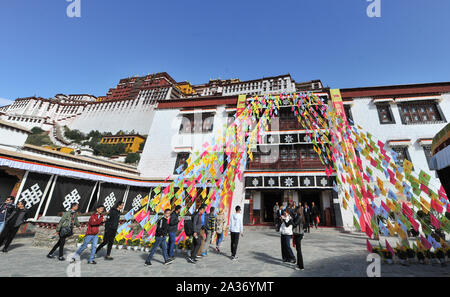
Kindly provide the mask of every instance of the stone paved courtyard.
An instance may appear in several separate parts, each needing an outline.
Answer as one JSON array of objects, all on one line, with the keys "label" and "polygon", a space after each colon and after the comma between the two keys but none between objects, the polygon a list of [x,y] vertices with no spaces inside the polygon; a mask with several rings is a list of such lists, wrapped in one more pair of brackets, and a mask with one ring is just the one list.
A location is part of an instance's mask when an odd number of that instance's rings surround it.
[{"label": "stone paved courtyard", "polygon": [[[97,258],[97,265],[87,265],[88,251],[83,252],[81,266],[81,276],[91,277],[96,276],[106,277],[111,276],[199,276],[210,276],[245,277],[249,276],[272,277],[346,276],[365,277],[367,264],[366,242],[364,235],[357,233],[343,233],[333,229],[326,229],[312,230],[302,242],[302,247],[305,267],[305,271],[295,271],[291,265],[282,263],[281,256],[279,234],[272,229],[264,228],[246,227],[244,237],[241,237],[238,250],[239,259],[233,262],[229,258],[230,249],[228,237],[223,244],[223,255],[211,250],[208,256],[200,260],[196,265],[188,263],[185,259],[185,254],[178,252],[174,263],[167,266],[162,265],[163,260],[160,252],[156,253],[151,267],[143,266],[147,254],[139,251],[119,250],[115,249],[112,253],[114,261],[106,261],[101,257]],[[8,253],[0,253],[0,276],[65,276],[68,263],[45,258],[49,249],[31,246],[31,238],[17,238],[12,244]],[[382,264],[380,276],[450,276],[450,265],[443,267],[437,264],[422,265],[414,264],[406,267],[398,264],[392,265]],[[67,246],[66,251],[66,257],[77,249],[73,246]],[[103,250],[99,256],[105,255]]]}]

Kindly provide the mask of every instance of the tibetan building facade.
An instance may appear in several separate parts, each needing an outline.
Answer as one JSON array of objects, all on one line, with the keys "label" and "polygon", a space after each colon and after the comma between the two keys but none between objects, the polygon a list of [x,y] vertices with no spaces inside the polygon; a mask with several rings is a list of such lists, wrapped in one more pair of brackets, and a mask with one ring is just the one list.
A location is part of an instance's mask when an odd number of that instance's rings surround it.
[{"label": "tibetan building facade", "polygon": [[[58,95],[50,99],[34,97],[17,99],[13,104],[0,108],[0,127],[5,135],[14,134],[19,143],[10,143],[0,139],[0,174],[2,178],[1,194],[9,193],[31,201],[31,193],[40,193],[35,219],[41,216],[56,215],[56,208],[63,210],[63,203],[79,197],[83,200],[83,211],[89,211],[95,202],[107,202],[109,206],[115,198],[127,200],[126,209],[130,209],[156,186],[167,185],[178,177],[177,169],[196,151],[202,151],[204,142],[209,141],[234,120],[239,95],[245,95],[248,99],[255,95],[288,93],[303,91],[311,92],[330,103],[330,90],[319,80],[295,82],[289,74],[246,81],[235,79],[224,80],[216,79],[204,84],[178,83],[165,73],[153,75],[123,79],[104,96],[96,98],[90,95]],[[306,136],[307,132],[286,105],[271,123],[262,142],[254,148],[253,159],[248,161],[242,179],[236,182],[232,204],[243,207],[245,224],[270,224],[273,220],[273,206],[277,202],[315,203],[319,209],[321,226],[340,226],[351,230],[352,212],[341,207],[341,198],[333,189],[334,174],[328,176],[311,143]],[[361,127],[395,150],[402,160],[409,159],[418,170],[422,169],[435,178],[435,172],[428,167],[432,137],[447,124],[450,114],[450,82],[424,84],[341,89],[345,113],[350,122]],[[52,133],[63,125],[86,132],[93,130],[112,132],[135,130],[139,135],[148,135],[138,167],[80,156],[75,156],[24,144],[24,140],[32,127],[38,126]],[[51,204],[56,191],[60,191],[63,199]],[[33,192],[31,188],[36,182],[42,190]],[[70,182],[74,189],[64,187],[65,180]],[[71,194],[75,188],[80,195]]]}]

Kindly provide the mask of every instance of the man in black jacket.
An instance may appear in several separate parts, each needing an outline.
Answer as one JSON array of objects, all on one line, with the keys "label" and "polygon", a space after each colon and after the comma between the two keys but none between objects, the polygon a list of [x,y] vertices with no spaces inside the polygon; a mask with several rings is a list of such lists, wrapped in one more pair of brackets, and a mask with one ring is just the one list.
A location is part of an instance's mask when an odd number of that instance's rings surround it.
[{"label": "man in black jacket", "polygon": [[318,222],[317,221],[317,217],[319,216],[319,212],[314,202],[312,202],[311,211],[311,218],[316,229],[317,229]]},{"label": "man in black jacket", "polygon": [[10,214],[11,214],[15,207],[14,203],[14,199],[16,199],[12,196],[9,196],[5,201],[4,203],[0,204],[0,233],[2,232],[5,226],[6,219],[7,219]]},{"label": "man in black jacket", "polygon": [[145,265],[149,266],[153,264],[151,264],[151,260],[158,247],[160,246],[163,252],[163,256],[165,261],[165,265],[171,264],[173,261],[173,259],[169,259],[167,253],[167,245],[166,240],[169,229],[168,221],[171,213],[171,209],[166,209],[163,217],[159,220],[157,224],[157,228],[155,234],[155,241],[150,252],[150,253],[145,262]]},{"label": "man in black jacket", "polygon": [[307,203],[305,201],[304,206],[304,213],[305,221],[304,228],[307,233],[310,233],[311,216],[311,212],[309,207]]},{"label": "man in black jacket", "polygon": [[14,238],[19,229],[21,225],[25,223],[28,217],[28,212],[25,208],[24,201],[19,201],[16,207],[11,214],[6,220],[4,229],[0,236],[0,246],[5,245],[2,251],[6,253],[10,244]]},{"label": "man in black jacket", "polygon": [[122,210],[124,206],[124,201],[119,201],[110,211],[108,215],[107,220],[105,223],[105,231],[103,241],[96,250],[96,254],[107,244],[107,253],[104,260],[114,260],[110,255],[111,251],[117,231],[120,219],[120,215]]},{"label": "man in black jacket", "polygon": [[189,262],[193,263],[197,262],[196,256],[200,248],[201,242],[200,236],[200,232],[203,226],[201,218],[205,210],[205,205],[201,205],[201,206],[196,213],[192,216],[191,220],[193,220],[193,243],[192,245],[191,256],[187,258]]},{"label": "man in black jacket", "polygon": [[176,234],[179,221],[179,213],[181,212],[181,208],[183,208],[179,205],[177,205],[174,210],[170,216],[169,225],[169,230],[168,255],[169,259],[175,260],[174,259],[175,244],[176,238]]}]

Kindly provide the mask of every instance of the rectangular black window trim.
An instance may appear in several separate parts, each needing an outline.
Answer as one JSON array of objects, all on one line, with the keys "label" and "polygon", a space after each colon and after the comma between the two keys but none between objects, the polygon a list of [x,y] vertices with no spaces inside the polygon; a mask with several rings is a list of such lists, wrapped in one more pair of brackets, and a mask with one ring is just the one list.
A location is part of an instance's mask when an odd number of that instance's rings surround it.
[{"label": "rectangular black window trim", "polygon": [[405,159],[411,162],[412,162],[408,151],[408,147],[406,146],[394,146],[396,147],[392,147],[392,150],[396,152],[398,154],[397,158],[398,162],[397,164],[402,167],[403,167],[403,163]]},{"label": "rectangular black window trim", "polygon": [[430,161],[432,157],[431,150],[431,145],[424,145],[423,148],[426,159],[428,166],[429,166]]},{"label": "rectangular black window trim", "polygon": [[347,118],[347,120],[351,120],[352,121],[348,121],[350,125],[353,125],[354,122],[351,111],[351,106],[349,105],[344,105],[344,108],[345,114]]},{"label": "rectangular black window trim", "polygon": [[380,124],[395,124],[395,120],[392,113],[390,104],[386,103],[382,104],[376,104],[377,109],[379,118]]},{"label": "rectangular black window trim", "polygon": [[399,109],[403,124],[407,125],[414,124],[432,124],[445,122],[443,115],[438,106],[436,102],[416,102],[412,103],[405,103],[399,105]]}]

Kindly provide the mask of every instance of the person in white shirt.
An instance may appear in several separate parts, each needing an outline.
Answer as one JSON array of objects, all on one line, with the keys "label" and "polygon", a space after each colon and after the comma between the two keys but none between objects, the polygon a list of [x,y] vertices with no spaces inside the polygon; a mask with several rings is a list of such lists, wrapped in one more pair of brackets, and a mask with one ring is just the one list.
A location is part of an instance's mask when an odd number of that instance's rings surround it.
[{"label": "person in white shirt", "polygon": [[231,245],[231,259],[233,260],[238,258],[236,255],[239,240],[239,236],[244,233],[243,232],[243,218],[241,212],[241,208],[240,206],[236,206],[235,211],[236,209],[236,213],[232,214],[231,218],[230,219],[230,223]]},{"label": "person in white shirt", "polygon": [[290,241],[293,234],[293,220],[288,210],[284,210],[282,215],[281,218],[281,225],[280,229],[281,237],[281,247],[283,263],[284,262],[296,263],[296,259],[294,255],[290,246]]}]

